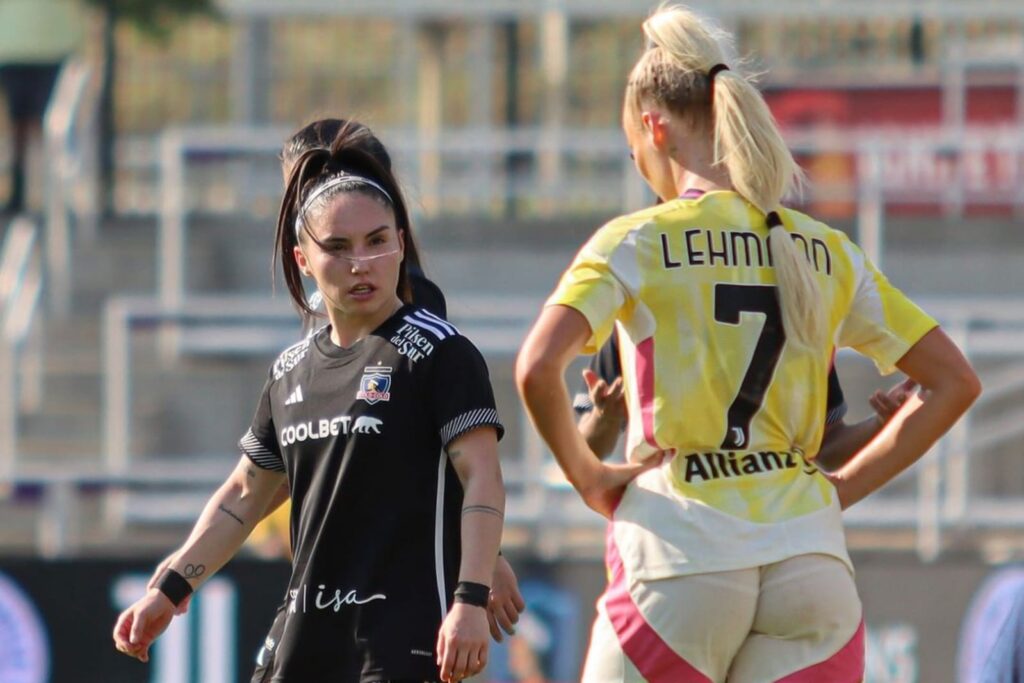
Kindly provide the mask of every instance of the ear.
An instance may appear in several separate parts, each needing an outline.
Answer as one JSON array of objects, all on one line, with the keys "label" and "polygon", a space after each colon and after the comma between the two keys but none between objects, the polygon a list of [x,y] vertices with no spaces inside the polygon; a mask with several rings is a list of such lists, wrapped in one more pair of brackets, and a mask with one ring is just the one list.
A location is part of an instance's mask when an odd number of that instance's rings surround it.
[{"label": "ear", "polygon": [[645,134],[652,146],[660,151],[665,151],[668,147],[670,138],[669,123],[669,118],[662,113],[656,110],[649,110],[641,112],[641,120]]},{"label": "ear", "polygon": [[301,273],[307,277],[311,277],[312,273],[306,256],[299,245],[293,246],[293,255]]}]

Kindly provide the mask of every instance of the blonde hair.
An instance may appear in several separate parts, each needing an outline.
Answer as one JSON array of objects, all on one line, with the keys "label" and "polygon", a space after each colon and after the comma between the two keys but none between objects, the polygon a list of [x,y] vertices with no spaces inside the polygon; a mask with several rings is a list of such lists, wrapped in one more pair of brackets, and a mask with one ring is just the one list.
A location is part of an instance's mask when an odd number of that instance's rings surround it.
[{"label": "blonde hair", "polygon": [[[649,45],[631,72],[625,95],[626,120],[638,120],[637,113],[652,101],[679,115],[698,131],[704,129],[713,135],[714,164],[724,166],[734,189],[767,216],[781,208],[782,197],[799,188],[804,175],[792,156],[762,95],[747,78],[733,70],[720,70],[711,77],[712,68],[727,61],[722,45],[729,40],[728,35],[712,27],[691,10],[673,4],[660,7],[642,26]],[[777,215],[769,218],[771,255],[777,275],[780,304],[787,336],[799,345],[812,348],[824,342],[824,310],[820,288],[806,255],[796,246]]]}]

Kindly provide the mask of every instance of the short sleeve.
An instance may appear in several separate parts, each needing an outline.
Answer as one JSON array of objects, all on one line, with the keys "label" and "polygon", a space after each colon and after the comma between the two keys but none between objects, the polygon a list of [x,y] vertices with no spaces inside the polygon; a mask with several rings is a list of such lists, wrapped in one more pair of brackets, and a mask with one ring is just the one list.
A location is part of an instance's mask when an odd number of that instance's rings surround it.
[{"label": "short sleeve", "polygon": [[839,381],[838,375],[833,364],[829,371],[827,386],[827,396],[825,422],[825,426],[830,426],[841,421],[844,418],[847,411],[847,407],[844,394]]},{"label": "short sleeve", "polygon": [[899,359],[928,332],[939,325],[934,318],[928,315],[888,281],[854,244],[847,242],[855,277],[854,293],[850,308],[838,331],[838,345],[850,347],[872,359],[883,374],[891,373]]},{"label": "short sleeve", "polygon": [[251,426],[239,442],[239,449],[260,468],[277,472],[285,472],[285,467],[278,443],[270,405],[270,391],[273,384],[273,378],[269,377],[265,385],[259,400]]},{"label": "short sleeve", "polygon": [[473,344],[463,336],[457,335],[445,340],[434,353],[428,378],[427,394],[431,413],[444,449],[460,436],[479,427],[486,426],[495,427],[499,441],[504,433],[504,427],[500,422],[485,360]]},{"label": "short sleeve", "polygon": [[581,249],[568,269],[561,278],[554,292],[547,301],[545,305],[564,305],[579,311],[586,319],[591,329],[591,337],[584,346],[583,353],[596,353],[610,335],[616,318],[627,301],[626,287],[617,273],[616,261],[628,258],[620,235],[617,239],[615,232],[603,228]]}]

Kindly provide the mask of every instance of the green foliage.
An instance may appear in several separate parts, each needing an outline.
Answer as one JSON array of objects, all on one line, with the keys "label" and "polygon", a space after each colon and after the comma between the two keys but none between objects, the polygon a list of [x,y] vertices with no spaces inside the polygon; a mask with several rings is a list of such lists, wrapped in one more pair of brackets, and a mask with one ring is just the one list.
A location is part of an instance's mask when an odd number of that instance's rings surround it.
[{"label": "green foliage", "polygon": [[99,8],[107,13],[109,17],[117,21],[128,21],[140,30],[156,38],[165,39],[169,36],[177,20],[190,16],[200,15],[217,16],[215,0],[85,0],[90,4]]}]

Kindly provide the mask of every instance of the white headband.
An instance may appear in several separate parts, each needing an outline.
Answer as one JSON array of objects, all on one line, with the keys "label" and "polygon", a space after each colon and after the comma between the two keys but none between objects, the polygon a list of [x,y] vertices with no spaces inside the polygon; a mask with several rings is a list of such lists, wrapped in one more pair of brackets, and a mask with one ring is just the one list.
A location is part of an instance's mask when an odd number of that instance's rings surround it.
[{"label": "white headband", "polygon": [[306,199],[296,217],[295,229],[297,238],[301,231],[306,213],[312,206],[315,201],[331,189],[344,185],[367,186],[376,190],[384,196],[390,205],[395,205],[392,197],[380,184],[373,180],[362,176],[341,173],[331,178],[320,186]]}]

